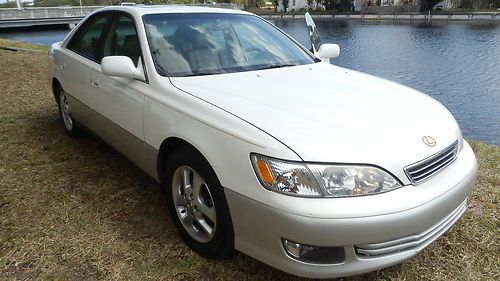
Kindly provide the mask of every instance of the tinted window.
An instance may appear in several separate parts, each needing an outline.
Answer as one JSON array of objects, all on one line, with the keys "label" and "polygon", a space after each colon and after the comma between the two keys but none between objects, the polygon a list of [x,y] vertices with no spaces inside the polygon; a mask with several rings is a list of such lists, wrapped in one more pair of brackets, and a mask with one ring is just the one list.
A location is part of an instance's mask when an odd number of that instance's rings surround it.
[{"label": "tinted window", "polygon": [[249,15],[216,13],[179,14],[167,13],[147,15],[143,16],[149,43],[158,74],[172,76],[182,76],[205,75],[245,71],[314,63],[314,59],[301,47],[273,26],[257,17]]},{"label": "tinted window", "polygon": [[108,18],[108,14],[101,14],[93,17],[84,22],[82,26],[77,30],[74,36],[68,44],[67,48],[75,52],[92,60],[96,61],[100,61],[99,46],[100,40],[105,28]]},{"label": "tinted window", "polygon": [[141,51],[137,33],[134,21],[130,17],[122,15],[116,15],[111,24],[104,43],[103,53],[103,57],[108,56],[125,56],[130,57],[137,67],[138,60],[141,55]]}]

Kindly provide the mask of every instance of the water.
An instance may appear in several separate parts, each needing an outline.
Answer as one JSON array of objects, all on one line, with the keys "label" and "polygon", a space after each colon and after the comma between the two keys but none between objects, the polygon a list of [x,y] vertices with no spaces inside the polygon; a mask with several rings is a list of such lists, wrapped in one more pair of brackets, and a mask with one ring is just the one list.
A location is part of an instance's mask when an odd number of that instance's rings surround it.
[{"label": "water", "polygon": [[[334,21],[316,21],[323,43],[338,43],[341,47],[341,55],[332,61],[333,64],[365,72],[407,85],[430,95],[445,105],[453,114],[459,123],[466,138],[477,139],[492,144],[500,145],[500,24],[440,24],[436,25],[382,24]],[[51,30],[49,31],[26,31],[0,34],[0,37],[47,45],[63,39],[69,30]],[[304,45],[308,45],[307,29],[302,21],[275,21],[274,23]]]},{"label": "water", "polygon": [[50,45],[55,42],[62,41],[66,36],[69,33],[70,29],[52,29],[48,30],[33,30],[11,31],[2,33],[0,29],[0,38],[10,39],[15,40],[32,43],[44,45]]}]

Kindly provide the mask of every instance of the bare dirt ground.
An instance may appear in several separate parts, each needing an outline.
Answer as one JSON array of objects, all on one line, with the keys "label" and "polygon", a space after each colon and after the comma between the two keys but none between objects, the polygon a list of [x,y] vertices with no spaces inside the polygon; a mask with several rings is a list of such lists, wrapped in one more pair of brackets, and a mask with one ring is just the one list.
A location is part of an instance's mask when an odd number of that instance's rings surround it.
[{"label": "bare dirt ground", "polygon": [[[298,278],[276,270],[242,254],[225,261],[209,261],[194,254],[181,242],[165,209],[158,185],[103,143],[91,137],[81,140],[68,138],[63,132],[52,95],[46,80],[46,48],[0,39],[0,47],[14,47],[40,50],[16,52],[0,49],[0,279],[11,280],[45,279],[80,280],[298,280]],[[477,184],[470,198],[470,208],[452,229],[416,257],[398,265],[346,280],[500,280],[499,233],[500,148],[472,141],[480,166]]]}]

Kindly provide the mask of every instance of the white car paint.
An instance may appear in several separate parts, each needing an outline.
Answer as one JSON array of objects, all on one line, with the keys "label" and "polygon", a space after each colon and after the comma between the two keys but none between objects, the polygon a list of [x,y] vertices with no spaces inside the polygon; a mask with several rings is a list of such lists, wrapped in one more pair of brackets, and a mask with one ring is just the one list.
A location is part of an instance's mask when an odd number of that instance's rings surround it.
[{"label": "white car paint", "polygon": [[[240,11],[190,7],[135,7],[107,7],[99,11],[123,11],[135,16],[148,81],[105,76],[98,65],[64,48],[75,32],[71,32],[65,41],[52,46],[49,57],[49,78],[60,82],[65,91],[97,113],[141,141],[155,153],[150,158],[133,155],[128,157],[156,179],[160,178],[154,167],[157,156],[165,139],[174,137],[182,139],[194,146],[210,163],[225,190],[234,225],[236,249],[283,270],[297,275],[309,277],[332,277],[356,274],[391,265],[414,255],[430,242],[411,250],[374,259],[358,258],[353,245],[391,240],[427,230],[458,207],[467,197],[474,183],[477,167],[471,148],[465,141],[457,159],[445,169],[418,186],[412,185],[403,170],[406,166],[433,155],[461,137],[460,129],[451,114],[439,103],[426,95],[401,85],[323,62],[293,67],[195,77],[164,77],[156,73],[141,17],[150,13],[248,13]],[[302,198],[283,195],[263,188],[257,179],[250,161],[250,152],[285,160],[330,163],[356,163],[376,165],[385,169],[398,178],[405,186],[390,192],[369,196],[338,198]],[[323,265],[307,264],[290,258],[284,251],[281,238],[322,246],[343,246],[346,250],[346,260],[343,264]],[[422,136],[431,135],[437,140],[437,145],[431,148],[422,142]],[[129,144],[120,146],[116,138],[109,141],[127,156]]]},{"label": "white car paint", "polygon": [[[364,163],[374,164],[384,167],[404,181],[406,180],[401,167],[425,158],[442,149],[461,136],[458,125],[450,113],[440,104],[429,97],[407,87],[372,76],[325,63],[317,63],[312,65],[307,65],[261,71],[255,71],[209,76],[171,78],[172,83],[177,87],[219,106],[274,136],[296,152],[303,160],[315,162]],[[436,146],[431,148],[423,143],[421,137],[428,134],[440,140]]]}]

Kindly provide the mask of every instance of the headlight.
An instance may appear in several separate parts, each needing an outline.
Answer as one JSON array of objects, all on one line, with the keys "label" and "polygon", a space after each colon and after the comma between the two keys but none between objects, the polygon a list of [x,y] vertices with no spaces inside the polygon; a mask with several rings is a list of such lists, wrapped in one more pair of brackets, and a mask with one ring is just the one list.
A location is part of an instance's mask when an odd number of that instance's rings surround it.
[{"label": "headlight", "polygon": [[322,187],[326,192],[326,196],[331,197],[356,196],[361,195],[366,195],[386,192],[398,188],[402,186],[395,178],[388,173],[378,168],[370,166],[330,165],[313,165],[308,165],[308,166]]},{"label": "headlight", "polygon": [[271,158],[260,155],[252,154],[251,159],[257,175],[261,183],[265,188],[290,195],[309,197],[337,197],[365,195],[386,192],[403,186],[395,178],[388,173],[376,167],[359,165],[325,165],[300,163],[281,160]]}]

